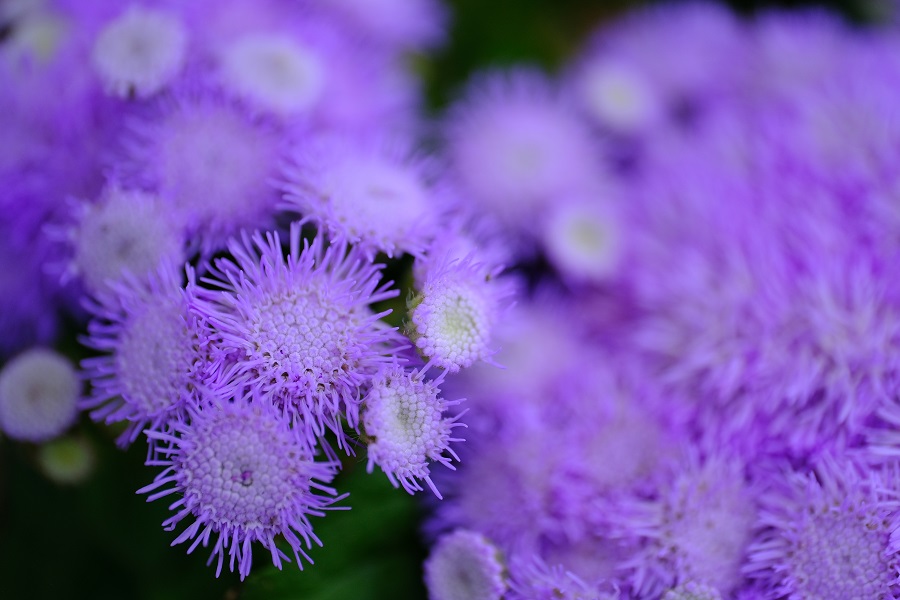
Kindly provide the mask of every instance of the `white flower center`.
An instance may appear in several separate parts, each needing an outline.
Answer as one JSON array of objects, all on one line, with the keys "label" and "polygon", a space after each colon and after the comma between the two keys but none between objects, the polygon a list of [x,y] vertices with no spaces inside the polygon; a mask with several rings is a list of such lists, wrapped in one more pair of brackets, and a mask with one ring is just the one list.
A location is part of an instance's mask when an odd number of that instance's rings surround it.
[{"label": "white flower center", "polygon": [[176,17],[160,11],[133,6],[105,27],[97,38],[92,56],[95,69],[110,93],[120,96],[126,96],[132,93],[140,97],[147,97],[163,89],[179,72],[184,62],[187,44],[187,34],[183,25]]},{"label": "white flower center", "polygon": [[225,84],[238,94],[246,97],[266,109],[282,115],[289,115],[306,111],[313,107],[320,98],[324,86],[325,76],[323,65],[313,51],[284,36],[258,35],[248,35],[236,41],[224,53],[222,60],[222,75]]}]

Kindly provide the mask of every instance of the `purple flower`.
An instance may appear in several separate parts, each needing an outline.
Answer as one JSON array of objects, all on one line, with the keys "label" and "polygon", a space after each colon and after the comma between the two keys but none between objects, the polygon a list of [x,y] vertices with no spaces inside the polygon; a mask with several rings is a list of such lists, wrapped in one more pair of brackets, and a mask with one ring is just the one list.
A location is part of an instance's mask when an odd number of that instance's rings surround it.
[{"label": "purple flower", "polygon": [[676,474],[671,482],[660,486],[658,497],[649,500],[633,499],[613,520],[620,519],[621,535],[638,537],[641,541],[641,550],[621,563],[638,597],[654,597],[667,588],[693,581],[703,582],[726,597],[741,586],[744,578],[741,569],[756,517],[755,493],[747,481],[740,461],[714,457],[699,461],[695,456]]},{"label": "purple flower", "polygon": [[588,115],[604,129],[631,136],[655,137],[681,110],[705,108],[711,103],[734,98],[746,72],[748,42],[742,26],[729,11],[714,3],[701,1],[655,6],[637,11],[599,30],[589,43],[584,56],[579,59],[569,84]]},{"label": "purple flower", "polygon": [[425,370],[407,372],[401,365],[383,370],[373,381],[364,402],[363,422],[368,444],[368,462],[367,469],[370,473],[376,464],[381,467],[395,487],[401,485],[410,494],[423,489],[418,480],[424,480],[439,499],[441,496],[430,476],[430,462],[438,462],[452,470],[451,457],[458,461],[459,457],[448,444],[465,440],[451,436],[453,428],[466,426],[457,421],[462,413],[450,418],[444,416],[445,411],[460,401],[449,402],[439,397],[439,387],[447,371],[434,380],[425,381]]},{"label": "purple flower", "polygon": [[745,573],[760,583],[765,599],[791,598],[816,598],[824,600],[884,598],[900,598],[898,547],[895,533],[900,524],[898,517],[895,471],[863,473],[850,459],[824,456],[811,471],[785,471],[771,474],[771,488],[761,499],[762,506],[755,540],[749,549]]},{"label": "purple flower", "polygon": [[302,569],[301,557],[311,562],[305,550],[322,543],[314,533],[308,517],[323,516],[332,503],[346,496],[335,497],[337,491],[327,486],[339,466],[334,462],[317,462],[308,444],[270,404],[235,401],[210,403],[190,411],[190,422],[174,421],[171,434],[148,430],[148,438],[168,445],[157,449],[162,458],[147,461],[149,465],[166,467],[152,483],[137,492],[149,494],[148,502],[176,493],[180,496],[170,507],[175,513],[162,524],[169,532],[186,519],[193,519],[174,541],[172,545],[192,541],[188,553],[201,544],[205,547],[213,540],[210,562],[217,557],[217,577],[228,554],[230,571],[237,569],[242,579],[249,574],[252,562],[252,543],[259,542],[270,552],[274,565],[281,569],[282,560],[291,560],[275,543],[279,535],[291,548],[298,566]]},{"label": "purple flower", "polygon": [[572,572],[567,570],[560,565],[549,565],[538,557],[533,557],[529,560],[516,555],[509,566],[510,575],[508,600],[619,600],[619,592],[615,587],[605,583],[594,585],[589,584]]},{"label": "purple flower", "polygon": [[334,136],[306,142],[295,156],[295,165],[288,170],[285,200],[281,206],[324,228],[332,238],[343,239],[360,246],[372,255],[380,251],[391,257],[404,252],[421,255],[438,232],[440,222],[441,199],[432,185],[433,173],[428,162],[415,156],[402,144],[379,139]]},{"label": "purple flower", "polygon": [[409,302],[409,316],[408,331],[420,354],[436,366],[455,372],[480,360],[488,360],[495,351],[491,347],[492,330],[509,300],[510,290],[505,280],[498,280],[499,269],[486,274],[484,266],[469,256],[461,260],[436,260],[427,273],[420,291]]},{"label": "purple flower", "polygon": [[62,273],[63,282],[77,276],[88,291],[97,292],[123,277],[127,272],[141,279],[161,269],[177,269],[186,258],[185,243],[181,223],[171,217],[169,208],[158,196],[138,190],[125,189],[114,182],[109,182],[96,202],[79,202],[72,205],[73,220],[71,224],[48,227],[48,236],[65,241],[71,255]]},{"label": "purple flower", "polygon": [[399,335],[379,319],[390,312],[374,313],[368,305],[396,296],[399,292],[380,282],[380,266],[365,259],[360,252],[343,244],[327,246],[320,235],[311,242],[301,240],[301,227],[296,223],[291,226],[288,257],[284,256],[278,233],[247,235],[228,244],[234,259],[216,259],[214,275],[203,281],[219,289],[192,288],[192,308],[221,338],[222,351],[235,357],[234,365],[217,364],[216,385],[237,395],[246,393],[271,399],[301,421],[311,441],[325,433],[326,426],[337,434],[339,444],[344,445],[343,418],[354,428],[358,425],[359,404],[371,379],[392,362],[404,342]]},{"label": "purple flower", "polygon": [[20,354],[5,364],[0,373],[0,430],[13,439],[34,442],[42,442],[60,435],[74,422],[77,415],[76,403],[81,391],[81,383],[75,370],[69,360],[54,351],[42,348],[34,348]]},{"label": "purple flower", "polygon": [[132,95],[142,98],[151,96],[168,86],[179,73],[186,60],[188,36],[185,25],[177,15],[161,10],[134,5],[130,6],[104,27],[97,37],[91,56],[94,68],[109,93],[116,96],[127,97]]},{"label": "purple flower", "polygon": [[187,301],[176,271],[162,270],[143,281],[128,275],[85,303],[93,317],[88,326],[88,335],[81,340],[83,344],[105,354],[82,360],[82,367],[92,384],[92,393],[80,404],[83,409],[92,409],[91,417],[110,423],[125,421],[129,423],[118,442],[124,445],[132,443],[144,428],[162,429],[173,419],[181,415],[189,404],[196,401],[205,376],[205,355],[200,351],[201,333],[194,318],[189,315]]},{"label": "purple flower", "polygon": [[326,63],[321,55],[321,50],[285,33],[271,31],[243,34],[224,45],[221,52],[218,77],[226,89],[257,107],[275,115],[285,118],[309,112],[322,101],[328,72]]},{"label": "purple flower", "polygon": [[541,237],[542,244],[549,260],[565,279],[578,283],[597,283],[607,281],[616,273],[622,261],[623,249],[623,223],[611,202],[602,203],[594,199],[561,202],[548,211],[548,215],[542,226]]},{"label": "purple flower", "polygon": [[424,566],[426,583],[430,600],[501,600],[507,588],[504,574],[505,568],[500,550],[481,534],[466,530],[457,530],[440,538],[432,549],[429,557]]},{"label": "purple flower", "polygon": [[118,167],[125,183],[152,190],[169,205],[172,212],[186,226],[188,236],[205,253],[209,254],[223,247],[228,238],[245,228],[268,226],[273,223],[277,196],[273,180],[284,144],[275,127],[258,118],[253,118],[239,105],[206,92],[179,92],[156,102],[157,115],[131,124],[124,143],[127,150]]},{"label": "purple flower", "polygon": [[461,186],[461,194],[473,212],[490,216],[520,246],[534,234],[544,211],[561,197],[571,194],[592,193],[603,188],[604,177],[596,143],[577,114],[542,75],[527,69],[510,72],[490,72],[483,74],[472,82],[463,100],[451,108],[445,126],[449,159]]}]

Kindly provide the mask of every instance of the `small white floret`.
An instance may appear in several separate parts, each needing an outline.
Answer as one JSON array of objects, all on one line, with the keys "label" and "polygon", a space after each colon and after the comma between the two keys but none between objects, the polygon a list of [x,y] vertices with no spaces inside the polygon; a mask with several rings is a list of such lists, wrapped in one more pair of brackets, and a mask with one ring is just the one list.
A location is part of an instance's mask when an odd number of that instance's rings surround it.
[{"label": "small white floret", "polygon": [[92,57],[94,67],[110,94],[124,97],[133,94],[139,97],[148,97],[162,90],[176,77],[184,64],[187,45],[187,33],[183,24],[175,17],[164,12],[136,6],[132,6],[120,16],[108,24],[100,33],[95,44]]},{"label": "small white floret", "polygon": [[77,412],[76,403],[80,393],[81,387],[76,371],[69,361],[55,352],[45,349],[32,349],[11,360],[0,373],[0,427],[10,438],[27,441],[43,441],[58,436],[74,421]]}]

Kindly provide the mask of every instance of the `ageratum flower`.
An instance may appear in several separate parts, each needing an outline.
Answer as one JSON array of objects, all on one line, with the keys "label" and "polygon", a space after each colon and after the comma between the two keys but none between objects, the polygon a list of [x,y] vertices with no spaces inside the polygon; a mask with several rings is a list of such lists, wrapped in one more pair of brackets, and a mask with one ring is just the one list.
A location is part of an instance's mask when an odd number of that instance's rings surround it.
[{"label": "ageratum flower", "polygon": [[41,442],[58,436],[74,422],[77,414],[76,403],[81,391],[81,383],[75,370],[69,360],[54,351],[42,348],[33,348],[13,358],[0,371],[0,430],[13,439],[34,442]]},{"label": "ageratum flower", "polygon": [[321,55],[321,50],[301,41],[297,37],[278,32],[248,33],[226,43],[223,47],[220,59],[219,79],[228,90],[262,109],[280,116],[287,117],[308,112],[321,102],[325,86],[326,64]]},{"label": "ageratum flower", "polygon": [[123,278],[127,272],[141,279],[161,269],[176,269],[186,258],[184,234],[180,223],[172,218],[169,207],[156,195],[142,191],[125,189],[114,182],[109,182],[96,202],[79,202],[72,205],[73,222],[66,226],[48,227],[48,236],[66,241],[71,256],[62,273],[62,281],[78,277],[88,291],[98,292],[108,285]]},{"label": "ageratum flower", "polygon": [[282,560],[291,560],[276,544],[276,538],[282,538],[290,546],[298,566],[302,569],[301,557],[312,563],[306,552],[313,544],[322,545],[314,533],[309,517],[324,515],[331,504],[344,498],[328,485],[338,468],[338,463],[316,461],[308,443],[274,407],[267,403],[251,403],[236,400],[212,402],[191,410],[189,421],[174,421],[171,432],[147,431],[148,438],[168,446],[157,448],[160,458],[148,461],[148,465],[166,467],[152,483],[137,492],[149,494],[148,502],[176,493],[180,497],[170,507],[175,513],[162,524],[170,532],[185,520],[193,520],[174,540],[173,545],[192,540],[188,553],[201,544],[205,547],[213,540],[210,562],[217,557],[217,577],[221,572],[225,558],[229,556],[229,569],[238,571],[242,580],[249,574],[252,563],[252,543],[259,542],[269,552],[276,567],[281,568]]},{"label": "ageratum flower", "polygon": [[597,283],[609,280],[621,263],[623,248],[621,219],[610,202],[595,199],[563,202],[552,208],[542,227],[541,238],[547,257],[564,278],[576,282]]},{"label": "ageratum flower", "polygon": [[480,360],[489,360],[494,351],[490,346],[493,328],[508,301],[509,289],[505,281],[496,279],[499,270],[485,274],[483,265],[468,256],[461,260],[437,260],[426,275],[421,291],[411,299],[408,328],[410,337],[421,354],[436,366],[455,372]]},{"label": "ageratum flower", "polygon": [[605,582],[593,585],[583,580],[579,576],[560,565],[549,565],[538,557],[525,558],[518,556],[512,559],[509,569],[509,579],[510,592],[507,596],[508,600],[618,600],[619,596],[617,589]]},{"label": "ageratum flower", "polygon": [[407,372],[401,365],[383,370],[373,381],[364,402],[363,422],[368,443],[368,462],[367,469],[370,473],[376,464],[380,466],[395,487],[401,485],[410,494],[423,490],[418,480],[424,480],[439,499],[441,496],[430,476],[430,462],[436,462],[454,470],[450,457],[458,461],[459,457],[448,444],[465,440],[451,436],[454,428],[466,426],[458,422],[461,413],[453,417],[443,416],[449,406],[458,405],[459,401],[447,401],[439,397],[439,387],[446,374],[445,370],[435,379],[428,381],[424,378],[425,370]]},{"label": "ageratum flower", "polygon": [[461,186],[462,197],[468,200],[472,212],[489,215],[519,245],[535,232],[544,211],[562,196],[603,187],[598,175],[603,172],[596,145],[577,112],[564,101],[545,78],[536,72],[521,70],[510,72],[489,72],[474,80],[464,98],[451,109],[445,125],[449,159]]},{"label": "ageratum flower", "polygon": [[636,11],[611,25],[607,23],[596,33],[573,71],[570,84],[578,100],[592,119],[604,129],[629,136],[657,137],[659,131],[686,109],[696,112],[712,103],[734,95],[746,70],[747,38],[742,26],[729,11],[714,3],[699,1],[657,6]]},{"label": "ageratum flower", "polygon": [[437,541],[424,565],[425,581],[431,600],[500,600],[507,589],[504,572],[505,568],[500,550],[485,537],[477,532],[461,529],[443,536]]},{"label": "ageratum flower", "polygon": [[622,519],[623,535],[637,535],[641,541],[641,550],[621,563],[638,597],[656,597],[666,589],[691,581],[702,581],[724,596],[728,596],[744,582],[741,568],[756,518],[755,491],[748,485],[740,462],[719,457],[710,457],[701,462],[695,455],[669,484],[661,486],[659,497],[649,500],[634,499],[617,517]]},{"label": "ageratum flower", "polygon": [[132,95],[142,98],[148,97],[162,90],[177,76],[185,61],[188,37],[186,28],[177,15],[160,10],[136,5],[131,5],[117,17],[105,25],[96,39],[91,58],[97,74],[110,94],[125,97]]},{"label": "ageratum flower", "polygon": [[771,490],[762,496],[756,537],[749,549],[745,573],[760,583],[764,599],[788,599],[815,598],[822,600],[900,599],[900,552],[895,533],[900,524],[896,495],[896,471],[863,471],[849,459],[824,456],[811,472],[786,471],[771,475]]},{"label": "ageratum flower", "polygon": [[125,277],[85,303],[93,318],[88,325],[88,335],[81,340],[83,344],[105,354],[84,359],[81,365],[92,384],[92,394],[81,402],[81,408],[90,409],[92,418],[109,423],[128,421],[128,426],[119,439],[121,445],[131,445],[145,427],[154,430],[163,428],[173,419],[183,414],[188,405],[196,401],[204,378],[205,360],[200,350],[201,332],[190,314],[180,279],[175,271],[163,269],[143,281],[131,276]]},{"label": "ageratum flower", "polygon": [[284,257],[279,234],[270,232],[233,240],[228,247],[235,260],[216,259],[214,275],[203,281],[219,289],[192,288],[192,310],[221,336],[223,351],[234,354],[235,364],[226,370],[218,363],[217,384],[239,395],[249,393],[258,397],[274,398],[291,415],[298,418],[311,441],[324,434],[326,426],[338,435],[338,443],[344,445],[342,418],[346,418],[350,428],[359,425],[359,405],[370,380],[391,362],[402,343],[401,336],[379,319],[390,312],[373,313],[368,305],[396,296],[399,291],[379,282],[380,266],[365,259],[360,252],[343,244],[327,246],[320,235],[311,242],[301,240],[301,227],[295,222],[290,228],[288,257]]},{"label": "ageratum flower", "polygon": [[344,239],[367,250],[371,256],[380,251],[391,257],[404,252],[421,255],[438,232],[440,201],[432,187],[427,162],[416,158],[403,144],[358,137],[331,137],[307,141],[295,156],[294,165],[288,170],[285,200],[281,207],[294,211],[327,230],[332,238]]},{"label": "ageratum flower", "polygon": [[277,193],[271,180],[276,172],[283,144],[274,126],[251,116],[238,104],[208,93],[179,92],[173,97],[158,100],[159,113],[132,124],[125,140],[126,152],[117,166],[127,184],[154,190],[181,222],[185,223],[189,239],[195,240],[201,251],[208,254],[224,246],[226,240],[244,228],[268,226],[273,223]]}]

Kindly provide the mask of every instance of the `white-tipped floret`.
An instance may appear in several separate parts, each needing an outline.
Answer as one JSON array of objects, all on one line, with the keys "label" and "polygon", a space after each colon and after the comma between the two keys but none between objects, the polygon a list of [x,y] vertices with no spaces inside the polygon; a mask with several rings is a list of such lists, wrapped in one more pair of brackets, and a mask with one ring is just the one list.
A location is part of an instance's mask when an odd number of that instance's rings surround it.
[{"label": "white-tipped floret", "polygon": [[286,36],[249,34],[236,40],[225,50],[222,57],[221,76],[225,86],[262,108],[282,116],[294,115],[311,109],[320,99],[325,84],[325,71],[319,57],[313,50]]},{"label": "white-tipped floret", "polygon": [[0,427],[10,438],[26,441],[43,441],[56,437],[72,424],[77,413],[76,405],[81,389],[81,385],[75,369],[67,359],[55,352],[47,349],[35,348],[21,354],[9,362],[0,373]]},{"label": "white-tipped floret", "polygon": [[581,203],[568,203],[558,206],[553,210],[544,224],[543,243],[549,259],[562,274],[573,279],[591,282],[601,281],[607,278],[615,271],[621,256],[621,241],[618,221],[612,212],[597,204]]},{"label": "white-tipped floret", "polygon": [[139,97],[148,97],[162,90],[178,75],[185,61],[188,35],[185,27],[177,17],[166,12],[138,6],[132,6],[121,15],[112,21],[100,32],[93,49],[92,59],[94,67],[109,93],[123,97],[133,94]]},{"label": "white-tipped floret", "polygon": [[86,203],[81,206],[77,224],[70,231],[74,254],[70,272],[79,275],[88,289],[95,291],[102,289],[111,281],[120,280],[126,272],[141,277],[156,271],[159,266],[178,266],[184,258],[184,244],[180,227],[170,219],[161,201],[154,195],[135,190],[126,190],[110,185],[96,203]]},{"label": "white-tipped floret", "polygon": [[412,493],[423,489],[418,480],[425,481],[438,498],[442,498],[430,476],[429,462],[439,462],[452,469],[451,457],[460,460],[448,444],[463,440],[451,437],[452,428],[464,426],[457,422],[458,415],[449,419],[443,415],[447,407],[458,402],[447,402],[439,397],[439,385],[443,377],[430,381],[424,380],[422,372],[407,372],[398,366],[386,371],[374,381],[365,402],[363,421],[369,441],[368,450],[368,471],[371,472],[375,464],[380,466],[394,486],[402,485],[407,492]]}]

